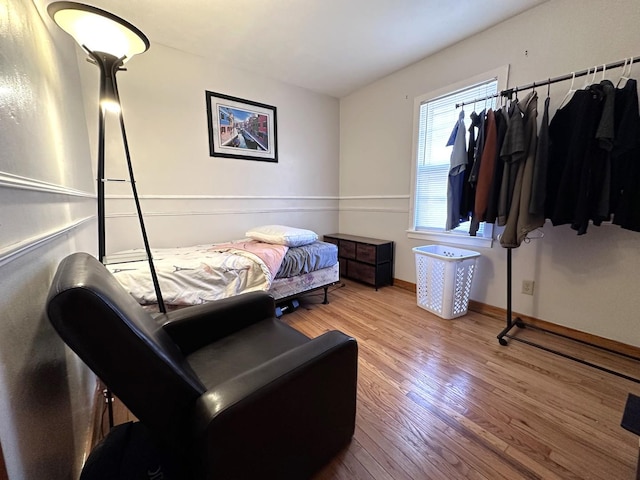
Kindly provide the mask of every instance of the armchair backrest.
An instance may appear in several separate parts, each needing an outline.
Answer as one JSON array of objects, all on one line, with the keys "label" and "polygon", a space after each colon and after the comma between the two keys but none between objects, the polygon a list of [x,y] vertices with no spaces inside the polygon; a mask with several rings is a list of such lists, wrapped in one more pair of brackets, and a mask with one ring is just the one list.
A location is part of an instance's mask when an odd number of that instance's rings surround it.
[{"label": "armchair backrest", "polygon": [[95,258],[85,253],[75,253],[65,258],[60,264],[50,289],[47,305],[48,318],[63,340],[115,394],[133,414],[155,431],[170,439],[177,440],[176,435],[188,428],[189,423],[185,416],[197,398],[206,390],[189,367],[179,349],[148,312],[143,309],[124,289],[107,269]]}]

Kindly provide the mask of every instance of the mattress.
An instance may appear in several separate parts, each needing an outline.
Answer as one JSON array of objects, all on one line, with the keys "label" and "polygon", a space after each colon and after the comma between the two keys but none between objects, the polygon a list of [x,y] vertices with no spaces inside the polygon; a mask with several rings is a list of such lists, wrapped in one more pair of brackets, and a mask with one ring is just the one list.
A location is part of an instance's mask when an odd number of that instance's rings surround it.
[{"label": "mattress", "polygon": [[[152,254],[164,301],[168,305],[195,305],[253,291],[268,291],[278,299],[338,281],[332,270],[322,271],[333,268],[337,271],[337,249],[335,245],[319,241],[303,247],[285,247],[245,239],[222,244],[200,245],[189,247],[154,249]],[[141,250],[131,250],[115,255],[123,259],[129,257],[129,261],[124,260],[114,263],[110,263],[106,266],[128,292],[142,305],[157,303],[148,263],[144,258],[139,261]],[[289,280],[281,282],[276,285],[276,280]],[[317,275],[311,275],[317,271],[322,272]]]}]

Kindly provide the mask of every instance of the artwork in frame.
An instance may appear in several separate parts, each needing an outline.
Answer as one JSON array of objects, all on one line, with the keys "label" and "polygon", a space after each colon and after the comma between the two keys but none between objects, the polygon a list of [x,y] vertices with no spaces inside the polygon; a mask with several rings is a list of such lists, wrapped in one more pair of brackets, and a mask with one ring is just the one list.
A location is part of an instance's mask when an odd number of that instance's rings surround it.
[{"label": "artwork in frame", "polygon": [[278,162],[277,149],[277,111],[276,107],[214,92],[206,91],[209,136],[210,156],[273,162]]}]

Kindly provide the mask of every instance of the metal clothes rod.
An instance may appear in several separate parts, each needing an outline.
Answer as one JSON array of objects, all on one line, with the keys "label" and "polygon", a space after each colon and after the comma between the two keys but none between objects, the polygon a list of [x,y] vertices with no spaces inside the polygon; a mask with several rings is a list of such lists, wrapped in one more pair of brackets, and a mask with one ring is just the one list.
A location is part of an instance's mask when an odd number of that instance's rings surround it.
[{"label": "metal clothes rod", "polygon": [[495,98],[502,96],[504,91],[502,91],[495,94],[484,97],[474,99],[474,100],[467,101],[459,103],[456,103],[455,107],[456,109],[461,107],[465,105],[474,104],[481,102],[485,102],[485,101],[490,99]]},{"label": "metal clothes rod", "polygon": [[513,94],[521,91],[569,80],[591,74],[595,75],[597,73],[606,70],[622,67],[626,65],[631,65],[640,61],[640,56],[638,56],[603,65],[595,66],[588,69],[559,76],[532,83],[503,90],[498,93],[484,97],[456,104],[456,109],[465,105],[486,101],[485,100],[502,96],[503,97],[511,98]]}]

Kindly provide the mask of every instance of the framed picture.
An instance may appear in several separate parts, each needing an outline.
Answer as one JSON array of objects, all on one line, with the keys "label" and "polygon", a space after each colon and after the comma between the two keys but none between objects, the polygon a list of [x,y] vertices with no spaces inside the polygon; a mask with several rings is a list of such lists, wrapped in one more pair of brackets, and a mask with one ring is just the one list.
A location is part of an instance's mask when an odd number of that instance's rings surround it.
[{"label": "framed picture", "polygon": [[209,136],[210,156],[273,162],[278,162],[277,149],[277,111],[276,107],[214,92],[206,91]]}]

